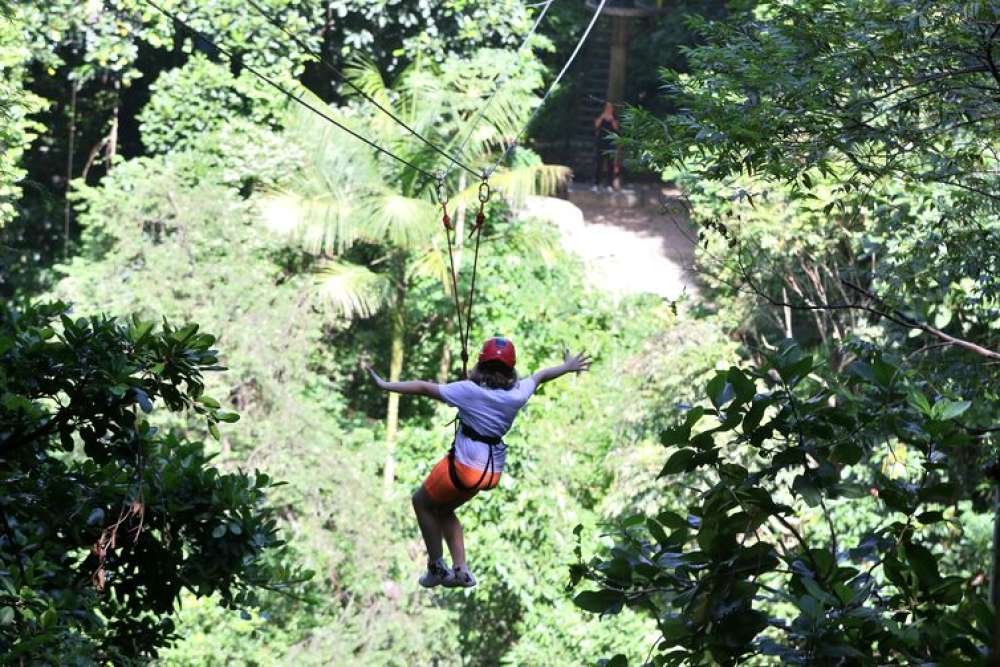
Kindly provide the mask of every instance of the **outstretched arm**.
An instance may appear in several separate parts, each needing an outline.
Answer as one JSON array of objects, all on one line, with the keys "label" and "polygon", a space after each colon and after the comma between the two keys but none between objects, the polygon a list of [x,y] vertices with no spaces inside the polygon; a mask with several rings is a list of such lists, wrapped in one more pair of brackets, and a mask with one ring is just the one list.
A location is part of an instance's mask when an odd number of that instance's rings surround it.
[{"label": "outstretched arm", "polygon": [[391,382],[386,381],[377,374],[371,366],[367,366],[366,368],[374,381],[379,388],[388,391],[403,394],[427,396],[440,401],[444,401],[438,385],[434,383],[423,381],[413,381]]},{"label": "outstretched arm", "polygon": [[582,353],[573,356],[567,349],[564,355],[564,362],[560,365],[540,370],[534,373],[532,377],[538,385],[557,378],[567,373],[574,372],[578,373],[588,371],[592,361],[589,355]]}]

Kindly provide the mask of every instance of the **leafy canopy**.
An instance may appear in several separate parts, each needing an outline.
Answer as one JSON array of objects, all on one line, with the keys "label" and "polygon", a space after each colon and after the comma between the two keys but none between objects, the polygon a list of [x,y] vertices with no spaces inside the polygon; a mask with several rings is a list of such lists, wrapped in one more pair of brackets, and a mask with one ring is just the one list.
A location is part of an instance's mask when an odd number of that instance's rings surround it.
[{"label": "leafy canopy", "polygon": [[216,593],[229,608],[253,603],[255,586],[280,586],[290,574],[264,557],[281,545],[275,521],[263,502],[272,482],[265,474],[221,473],[210,465],[202,443],[154,425],[151,414],[157,406],[198,416],[217,438],[220,422],[235,422],[239,416],[203,393],[203,373],[220,369],[213,336],[198,331],[197,324],[176,328],[165,321],[161,327],[138,318],[122,320],[101,316],[72,319],[66,306],[55,303],[19,309],[8,306],[0,313],[0,472],[6,488],[0,502],[0,653],[5,663],[28,657],[61,664],[72,661],[125,664],[153,657],[174,637],[173,611],[183,589],[204,597]]}]

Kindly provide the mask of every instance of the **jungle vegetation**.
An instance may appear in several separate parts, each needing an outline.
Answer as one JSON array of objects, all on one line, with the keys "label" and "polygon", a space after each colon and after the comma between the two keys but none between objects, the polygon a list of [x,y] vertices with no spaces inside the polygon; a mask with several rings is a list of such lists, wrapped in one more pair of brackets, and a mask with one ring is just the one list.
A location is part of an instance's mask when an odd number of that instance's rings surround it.
[{"label": "jungle vegetation", "polygon": [[[580,665],[988,665],[996,651],[993,535],[997,478],[1000,231],[1000,4],[990,0],[674,2],[633,43],[633,75],[619,146],[655,181],[673,187],[662,220],[687,218],[698,272],[686,298],[605,293],[550,223],[524,214],[526,197],[559,195],[574,177],[540,150],[574,113],[570,97],[556,97],[515,149],[504,155],[575,43],[593,8],[560,0],[520,52],[540,7],[525,1],[163,0],[194,32],[142,0],[9,0],[0,7],[0,663],[30,665]],[[387,117],[367,96],[476,170],[500,161],[486,215],[472,341],[500,332],[515,339],[525,371],[558,360],[567,346],[594,354],[592,373],[541,391],[516,423],[503,483],[462,510],[477,588],[429,593],[416,585],[423,551],[407,498],[448,446],[450,411],[423,400],[387,398],[368,383],[361,365],[370,362],[393,378],[456,379],[462,370],[438,190],[415,170],[442,173],[455,221],[467,226],[478,209],[478,184]],[[275,92],[256,70],[412,164],[396,163]],[[465,293],[471,248],[457,256]],[[482,116],[480,105],[501,80],[504,86]]]}]

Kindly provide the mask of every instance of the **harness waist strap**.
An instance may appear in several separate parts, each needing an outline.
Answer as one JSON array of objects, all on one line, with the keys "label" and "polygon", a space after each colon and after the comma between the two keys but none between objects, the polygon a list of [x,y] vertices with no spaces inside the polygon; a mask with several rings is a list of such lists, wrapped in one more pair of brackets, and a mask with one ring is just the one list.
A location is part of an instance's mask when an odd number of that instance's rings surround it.
[{"label": "harness waist strap", "polygon": [[461,432],[467,437],[473,440],[494,446],[498,446],[503,444],[503,440],[502,437],[495,437],[482,435],[470,427],[463,423],[461,425]]}]

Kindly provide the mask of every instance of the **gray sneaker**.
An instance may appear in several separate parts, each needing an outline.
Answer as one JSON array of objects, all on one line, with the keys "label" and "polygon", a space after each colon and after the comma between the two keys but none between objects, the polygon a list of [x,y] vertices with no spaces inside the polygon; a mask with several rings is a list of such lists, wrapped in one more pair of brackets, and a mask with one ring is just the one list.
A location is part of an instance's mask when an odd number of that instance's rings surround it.
[{"label": "gray sneaker", "polygon": [[470,588],[476,586],[476,580],[467,566],[460,566],[453,569],[451,579],[443,583],[444,587],[455,588],[459,587],[466,588]]},{"label": "gray sneaker", "polygon": [[451,569],[446,566],[443,559],[439,559],[429,563],[427,571],[420,577],[418,581],[421,586],[427,588],[431,588],[442,585],[449,586],[454,579],[454,574]]}]

